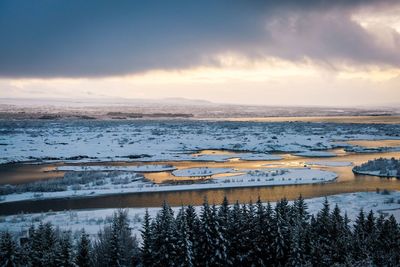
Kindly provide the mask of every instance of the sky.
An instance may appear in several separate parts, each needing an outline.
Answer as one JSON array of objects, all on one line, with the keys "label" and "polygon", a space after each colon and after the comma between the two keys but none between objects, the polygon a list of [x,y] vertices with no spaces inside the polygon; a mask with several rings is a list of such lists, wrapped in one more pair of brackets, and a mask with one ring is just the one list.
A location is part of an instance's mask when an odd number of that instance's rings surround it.
[{"label": "sky", "polygon": [[0,4],[0,98],[148,98],[155,99],[177,97],[208,100],[214,102],[265,105],[373,106],[400,105],[400,0],[285,0],[281,1],[265,0],[182,0],[114,1],[40,0],[36,1],[2,0]]}]

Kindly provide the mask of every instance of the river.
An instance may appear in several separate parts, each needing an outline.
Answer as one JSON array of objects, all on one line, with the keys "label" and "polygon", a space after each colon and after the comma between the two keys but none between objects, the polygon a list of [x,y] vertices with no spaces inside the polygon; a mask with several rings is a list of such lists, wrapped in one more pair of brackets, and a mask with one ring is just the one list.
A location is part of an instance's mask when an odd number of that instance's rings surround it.
[{"label": "river", "polygon": [[[306,198],[316,197],[335,194],[364,191],[373,191],[377,189],[400,190],[400,179],[389,179],[373,176],[357,175],[352,172],[352,166],[330,166],[329,162],[350,162],[357,165],[372,159],[382,157],[389,158],[393,157],[400,158],[400,152],[366,153],[350,153],[340,149],[329,151],[336,153],[336,157],[319,158],[294,156],[290,154],[279,154],[283,159],[267,161],[248,161],[235,159],[225,162],[195,162],[191,161],[171,162],[149,162],[145,163],[115,162],[89,163],[93,165],[105,164],[121,166],[143,164],[170,164],[179,169],[199,167],[233,168],[238,170],[282,167],[286,168],[308,166],[314,168],[332,171],[338,174],[338,178],[333,182],[320,184],[272,186],[224,189],[210,189],[186,191],[139,193],[130,193],[114,195],[108,195],[79,198],[69,198],[23,201],[7,203],[0,203],[0,214],[13,214],[21,212],[39,212],[51,210],[86,209],[128,207],[145,207],[160,206],[164,200],[174,206],[193,204],[191,205],[200,205],[206,196],[210,203],[220,203],[225,195],[231,201],[247,202],[255,201],[259,198],[263,201],[275,201],[284,197],[294,199],[301,195]],[[55,171],[57,166],[72,164],[60,163],[51,164],[11,164],[0,166],[0,183],[22,183],[35,180],[62,177],[64,172]],[[144,174],[147,179],[160,183],[177,178],[169,172],[154,172]],[[396,145],[400,144],[400,140],[382,140],[380,141],[360,141],[366,146],[372,146]],[[199,151],[204,154],[235,153],[227,151]],[[307,164],[311,162],[318,162],[324,165]],[[188,177],[178,179],[194,179]]]}]

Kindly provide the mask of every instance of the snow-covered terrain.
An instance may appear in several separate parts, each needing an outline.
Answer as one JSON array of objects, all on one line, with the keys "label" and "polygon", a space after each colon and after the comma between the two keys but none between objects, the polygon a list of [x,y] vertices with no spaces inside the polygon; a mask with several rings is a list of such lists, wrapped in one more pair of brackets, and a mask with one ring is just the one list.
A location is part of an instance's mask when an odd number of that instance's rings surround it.
[{"label": "snow-covered terrain", "polygon": [[[188,152],[209,149],[222,149],[234,151],[263,153],[242,155],[243,159],[272,159],[278,156],[267,154],[273,152],[301,152],[305,155],[320,156],[327,156],[329,152],[319,151],[340,147],[338,140],[344,141],[355,139],[399,139],[400,125],[392,124],[383,125],[367,124],[307,123],[301,122],[295,123],[227,122],[195,121],[90,121],[86,120],[46,121],[10,121],[0,120],[0,163],[27,161],[36,162],[63,161],[76,162],[111,161],[171,161],[194,160],[209,160],[215,158],[226,161],[226,157],[218,155],[208,155],[194,156]],[[352,145],[347,145],[348,149],[352,149]]]},{"label": "snow-covered terrain", "polygon": [[268,183],[268,185],[277,185],[300,184],[304,184],[324,182],[332,181],[336,179],[337,175],[336,173],[322,170],[307,168],[291,168],[289,169],[278,169],[256,170],[251,170],[246,173],[241,175],[224,178],[224,182],[228,183],[241,181],[259,183]]},{"label": "snow-covered terrain", "polygon": [[395,177],[400,178],[400,159],[391,158],[391,159],[380,158],[378,159],[374,159],[353,168],[353,172],[360,174],[371,175],[383,177]]},{"label": "snow-covered terrain", "polygon": [[58,172],[59,171],[81,171],[79,172],[86,171],[113,171],[136,172],[140,172],[142,173],[149,172],[172,171],[176,169],[174,166],[168,165],[155,165],[149,164],[149,165],[127,166],[110,166],[102,165],[98,166],[94,165],[76,166],[61,166],[57,167]]},{"label": "snow-covered terrain", "polygon": [[325,166],[337,167],[341,167],[352,166],[352,162],[340,161],[317,161],[315,162],[306,162],[307,165]]},{"label": "snow-covered terrain", "polygon": [[234,170],[230,168],[215,168],[201,167],[199,168],[192,168],[186,169],[176,170],[172,172],[173,175],[179,177],[206,177],[211,176],[216,174],[227,173],[231,172]]},{"label": "snow-covered terrain", "polygon": [[[35,214],[20,214],[0,217],[0,230],[8,230],[12,232],[19,232],[28,228],[32,224],[38,225],[40,221],[49,222],[62,229],[79,230],[83,228],[92,235],[95,235],[106,223],[110,223],[112,215],[116,209],[100,209],[96,210],[87,210],[71,211],[51,212]],[[368,213],[369,210],[386,215],[393,214],[399,222],[400,218],[400,191],[389,192],[391,193],[362,192],[327,196],[332,208],[337,203],[342,211],[347,213],[353,223],[361,208]],[[140,237],[140,231],[145,210],[145,208],[129,208],[129,213],[130,225],[134,233]],[[315,213],[321,209],[324,198],[319,197],[306,200],[310,213]],[[160,208],[148,208],[150,216],[154,217]],[[172,209],[177,212],[180,207],[173,207]],[[195,207],[199,211],[201,207]]]},{"label": "snow-covered terrain", "polygon": [[388,152],[396,152],[400,151],[400,147],[374,147],[376,148],[371,147],[353,146],[349,147],[347,147],[346,146],[345,151],[349,152],[364,153],[371,153]]},{"label": "snow-covered terrain", "polygon": [[[74,197],[93,196],[115,194],[146,192],[161,192],[205,189],[246,187],[267,186],[321,183],[336,180],[337,174],[332,172],[307,168],[283,168],[281,169],[255,170],[249,170],[244,174],[238,173],[238,176],[223,177],[207,180],[201,183],[183,184],[173,185],[175,184],[154,184],[143,179],[128,180],[126,183],[113,184],[111,180],[106,180],[106,182],[98,186],[92,183],[87,186],[77,189],[70,185],[65,191],[53,192],[29,192],[9,194],[1,197],[0,202],[10,202],[23,200]],[[185,169],[181,175],[188,174],[192,171],[196,175],[205,170],[194,169]],[[214,174],[230,172],[232,169],[218,169],[216,170],[211,170]]]},{"label": "snow-covered terrain", "polygon": [[182,154],[180,159],[175,158],[174,161],[188,160],[193,161],[206,161],[225,162],[231,159],[233,159],[237,158],[243,160],[279,160],[283,158],[281,156],[265,153],[239,153],[231,152],[233,153],[225,154],[197,154],[199,155],[194,154],[190,155]]}]

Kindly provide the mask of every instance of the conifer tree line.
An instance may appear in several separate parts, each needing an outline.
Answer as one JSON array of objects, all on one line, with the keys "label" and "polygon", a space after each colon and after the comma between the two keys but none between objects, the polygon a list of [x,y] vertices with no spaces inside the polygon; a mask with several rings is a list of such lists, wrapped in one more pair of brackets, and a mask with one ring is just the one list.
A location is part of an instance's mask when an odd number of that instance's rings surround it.
[{"label": "conifer tree line", "polygon": [[132,234],[126,210],[120,210],[115,213],[111,224],[104,227],[95,238],[90,239],[84,231],[74,234],[56,229],[49,223],[29,228],[29,237],[20,244],[8,232],[2,233],[0,244],[1,266],[400,266],[400,228],[393,215],[386,218],[382,215],[377,216],[371,211],[365,214],[362,209],[352,224],[345,213],[344,216],[338,206],[331,207],[325,198],[322,209],[314,215],[309,214],[305,201],[301,197],[291,204],[286,199],[282,199],[273,207],[270,203],[264,204],[259,200],[255,203],[229,205],[226,197],[220,206],[208,204],[206,200],[198,213],[193,206],[182,207],[175,215],[171,208],[165,203],[153,219],[146,210],[143,222],[140,245]]},{"label": "conifer tree line", "polygon": [[127,214],[127,210],[118,210],[113,216],[111,224],[104,227],[97,235],[95,239],[91,239],[84,229],[73,234],[69,231],[63,231],[58,228],[53,227],[51,223],[40,223],[37,227],[31,226],[28,231],[28,237],[20,239],[18,243],[9,232],[4,232],[1,234],[0,245],[0,266],[17,266],[50,267],[55,266],[72,267],[77,266],[84,267],[99,266],[103,267],[112,266],[138,266],[140,262],[140,252],[136,237],[132,235]]}]

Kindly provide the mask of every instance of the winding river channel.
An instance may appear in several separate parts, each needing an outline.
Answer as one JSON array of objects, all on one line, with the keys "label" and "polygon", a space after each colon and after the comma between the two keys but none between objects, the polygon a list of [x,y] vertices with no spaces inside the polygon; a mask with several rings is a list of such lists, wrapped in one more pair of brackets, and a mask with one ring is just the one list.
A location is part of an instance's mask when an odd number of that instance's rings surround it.
[{"label": "winding river channel", "polygon": [[[231,153],[233,158],[225,162],[178,161],[174,162],[148,162],[144,163],[132,162],[112,162],[90,163],[90,165],[103,165],[125,166],[143,164],[167,164],[172,165],[179,169],[200,167],[221,168],[232,168],[238,171],[242,169],[285,168],[296,168],[305,166],[335,172],[339,177],[333,182],[316,184],[252,187],[248,187],[225,189],[209,189],[181,191],[162,192],[128,193],[87,197],[81,198],[77,197],[53,199],[32,200],[4,203],[0,203],[0,215],[24,212],[39,212],[51,210],[87,209],[127,207],[143,207],[160,206],[164,200],[175,206],[191,204],[200,205],[206,196],[211,203],[220,203],[225,195],[229,200],[243,202],[256,201],[259,196],[262,201],[273,201],[283,198],[294,199],[301,195],[306,198],[343,193],[363,191],[373,191],[377,189],[400,190],[400,179],[390,179],[364,175],[357,175],[352,172],[353,166],[380,157],[389,158],[393,157],[400,158],[400,152],[364,153],[345,152],[342,148],[328,151],[335,153],[337,157],[327,157],[323,158],[295,156],[291,154],[277,154],[283,158],[279,160],[248,161],[239,159],[234,157],[234,152],[220,151],[216,150],[202,151],[198,153],[210,154]],[[43,179],[62,177],[64,173],[56,170],[57,166],[68,165],[83,165],[85,164],[57,163],[50,164],[9,164],[0,166],[0,184],[18,184]],[[156,183],[161,183],[178,179],[170,172],[152,172],[143,174],[146,178]],[[354,141],[358,145],[369,147],[400,146],[400,140],[382,140],[378,141]],[[179,179],[189,179],[187,176]]]}]

